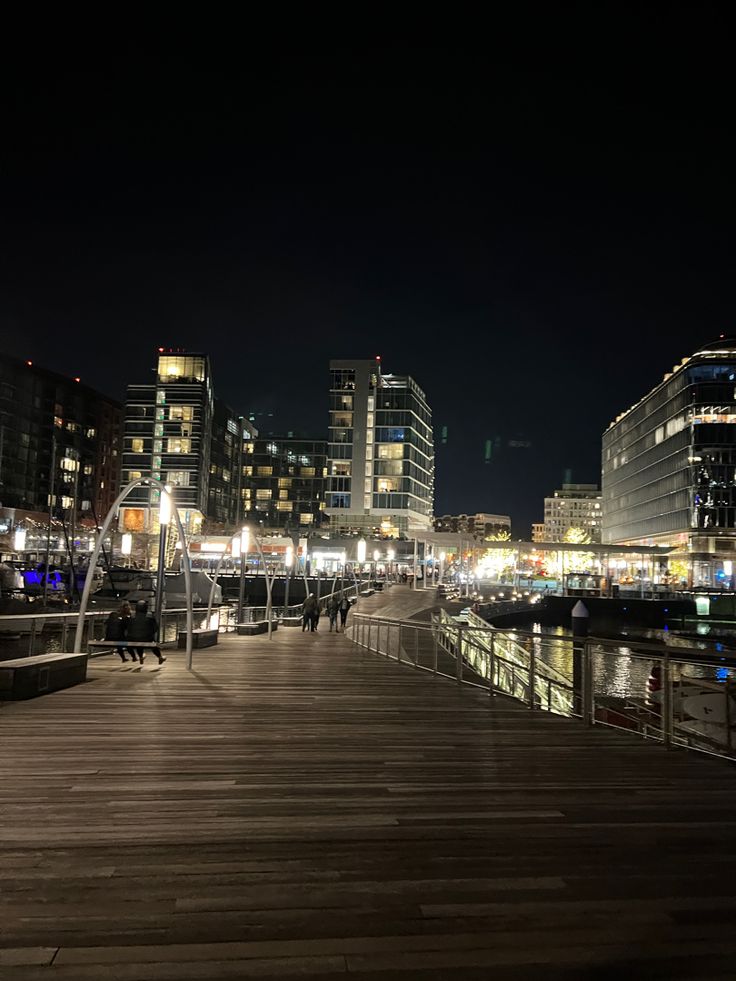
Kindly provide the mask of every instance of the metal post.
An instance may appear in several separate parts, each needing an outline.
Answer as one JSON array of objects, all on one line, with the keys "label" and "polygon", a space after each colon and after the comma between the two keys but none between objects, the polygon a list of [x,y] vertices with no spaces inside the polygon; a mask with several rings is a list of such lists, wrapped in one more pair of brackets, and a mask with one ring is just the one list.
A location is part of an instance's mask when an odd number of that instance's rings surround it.
[{"label": "metal post", "polygon": [[433,630],[433,673],[436,677],[438,668],[438,642],[437,631],[435,627]]},{"label": "metal post", "polygon": [[588,725],[593,725],[594,721],[593,686],[593,670],[592,655],[590,644],[586,642],[583,648],[583,690],[582,709],[583,721]]},{"label": "metal post", "polygon": [[67,618],[64,616],[62,620],[61,650],[66,652],[67,630]]},{"label": "metal post", "polygon": [[417,586],[417,576],[418,554],[418,542],[415,536],[414,542],[413,565],[413,576],[412,589],[416,590]]},{"label": "metal post", "polygon": [[31,627],[29,645],[29,656],[33,656],[36,633],[36,621],[34,617],[32,620]]},{"label": "metal post", "polygon": [[238,594],[238,623],[242,623],[243,621],[245,590],[245,577],[246,561],[247,557],[243,554],[241,549],[240,560],[239,593]]},{"label": "metal post", "polygon": [[52,435],[52,442],[51,465],[49,481],[48,512],[48,524],[45,559],[45,571],[43,593],[43,604],[45,609],[47,601],[50,557],[50,547],[55,481],[56,453],[56,439]]},{"label": "metal post", "polygon": [[673,725],[672,682],[670,661],[668,655],[665,655],[662,661],[663,698],[662,711],[662,737],[664,746],[669,749],[672,743]]},{"label": "metal post", "polygon": [[725,696],[726,700],[725,707],[726,731],[727,739],[727,748],[730,755],[732,752],[732,735],[731,726],[732,722],[731,715],[731,707],[730,702],[731,698],[730,694],[731,686],[730,679],[727,677],[725,684]]},{"label": "metal post", "polygon": [[463,629],[462,625],[458,624],[457,631],[456,665],[456,680],[458,684],[462,684],[462,666],[463,668],[462,651]]},{"label": "metal post", "polygon": [[155,608],[155,612],[158,624],[157,635],[157,641],[162,642],[162,625],[164,605],[165,585],[165,556],[167,541],[167,525],[160,522],[159,541],[159,550],[157,566],[157,588]]},{"label": "metal post", "polygon": [[401,663],[402,657],[401,658],[402,646],[403,624],[399,622],[398,629],[398,642],[397,657],[398,663]]},{"label": "metal post", "polygon": [[493,633],[491,633],[490,638],[489,665],[489,695],[491,696],[495,695],[494,685],[493,680],[495,663],[495,637]]},{"label": "metal post", "polygon": [[530,652],[529,669],[529,706],[530,710],[534,710],[536,706],[536,697],[535,693],[536,679],[536,665],[535,660],[536,656],[533,647]]}]

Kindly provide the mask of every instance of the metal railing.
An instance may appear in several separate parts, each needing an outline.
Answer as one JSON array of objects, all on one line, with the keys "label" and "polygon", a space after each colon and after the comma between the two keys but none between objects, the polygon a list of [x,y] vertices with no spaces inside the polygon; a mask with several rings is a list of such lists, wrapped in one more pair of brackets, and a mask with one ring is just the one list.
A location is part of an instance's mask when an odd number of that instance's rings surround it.
[{"label": "metal railing", "polygon": [[[428,622],[384,618],[355,612],[346,634],[361,649],[488,692],[489,696],[505,695],[520,701],[533,711],[541,710],[581,720],[586,726],[601,725],[622,729],[670,747],[681,747],[736,760],[736,660],[708,658],[695,649],[678,649],[676,654],[657,646],[628,642],[592,637],[585,638],[553,637],[538,632],[496,629],[471,614],[465,622],[459,622],[442,610]],[[567,645],[573,670],[566,673],[547,662],[554,651],[559,653],[560,645]]]},{"label": "metal railing", "polygon": [[[303,600],[295,604],[287,606],[280,606],[274,605],[271,610],[273,622],[289,618],[301,618],[302,614]],[[344,595],[349,598],[358,595],[357,585],[352,585],[338,588],[323,595],[318,600],[321,614],[325,613],[328,602],[333,596],[340,597]],[[252,606],[243,608],[243,623],[263,622],[267,619],[268,608],[264,605]]]},{"label": "metal railing", "polygon": [[[71,612],[0,615],[0,663],[5,653],[10,657],[31,656],[46,653],[70,651],[79,616],[79,612]],[[194,608],[194,629],[217,629],[222,633],[236,630],[236,609],[223,605],[214,609],[209,624],[206,608]],[[161,618],[161,644],[176,643],[179,631],[186,630],[186,608],[164,609]],[[82,650],[88,651],[90,642],[104,639],[106,624],[111,610],[96,610],[85,612]]]}]

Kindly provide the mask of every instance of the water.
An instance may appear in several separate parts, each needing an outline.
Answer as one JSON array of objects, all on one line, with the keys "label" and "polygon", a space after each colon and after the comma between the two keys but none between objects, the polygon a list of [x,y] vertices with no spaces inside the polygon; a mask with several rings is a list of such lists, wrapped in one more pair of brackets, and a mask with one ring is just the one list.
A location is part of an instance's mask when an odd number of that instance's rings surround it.
[{"label": "water", "polygon": [[[605,654],[600,652],[593,653],[595,695],[642,699],[646,697],[648,680],[656,658],[649,659],[632,655],[632,649],[624,643],[612,641]],[[560,673],[572,684],[573,674],[573,645],[571,632],[568,628],[532,623],[523,627],[544,636],[532,638],[512,631],[507,631],[520,645],[530,652],[534,650],[536,657]],[[712,664],[679,664],[673,661],[672,670],[674,680],[679,681],[682,676],[723,682],[727,677],[736,678],[736,669]],[[660,631],[641,630],[636,639],[643,642],[661,638]],[[708,657],[718,656],[717,648],[712,644],[697,644]],[[677,657],[678,651],[676,647],[667,647],[671,657]],[[696,644],[688,642],[693,648]]]}]

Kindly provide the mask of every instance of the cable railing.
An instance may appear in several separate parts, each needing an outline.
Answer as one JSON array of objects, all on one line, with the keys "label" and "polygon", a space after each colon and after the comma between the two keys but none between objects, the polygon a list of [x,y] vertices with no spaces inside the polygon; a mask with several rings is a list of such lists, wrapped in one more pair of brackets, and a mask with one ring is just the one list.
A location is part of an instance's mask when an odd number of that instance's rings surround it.
[{"label": "cable railing", "polygon": [[[585,725],[605,725],[671,746],[736,759],[736,660],[708,657],[694,649],[678,649],[676,654],[657,646],[598,638],[559,638],[536,632],[494,628],[471,613],[461,621],[442,611],[432,614],[430,622],[384,618],[355,612],[346,634],[363,651],[378,654],[415,668],[454,680],[459,684],[487,690],[489,696],[506,695],[530,708],[581,720]],[[549,661],[560,655],[562,647],[571,670],[563,671]]]}]

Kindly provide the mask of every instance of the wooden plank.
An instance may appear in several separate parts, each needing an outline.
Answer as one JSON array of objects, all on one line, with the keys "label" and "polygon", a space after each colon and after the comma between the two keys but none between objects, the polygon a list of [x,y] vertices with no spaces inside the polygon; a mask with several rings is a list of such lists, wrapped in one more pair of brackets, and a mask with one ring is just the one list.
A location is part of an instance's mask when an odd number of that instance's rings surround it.
[{"label": "wooden plank", "polygon": [[[727,977],[736,946],[727,928],[736,914],[736,784],[729,764],[640,742],[633,736],[547,715],[357,649],[322,621],[316,634],[282,630],[272,638],[225,635],[186,672],[183,655],[172,651],[166,664],[131,668],[119,662],[91,661],[88,684],[0,710],[0,966],[16,978],[146,978],[271,976],[440,977],[523,977],[529,972],[627,971],[631,976]],[[398,587],[360,600],[359,609],[418,615],[432,597]]]}]

